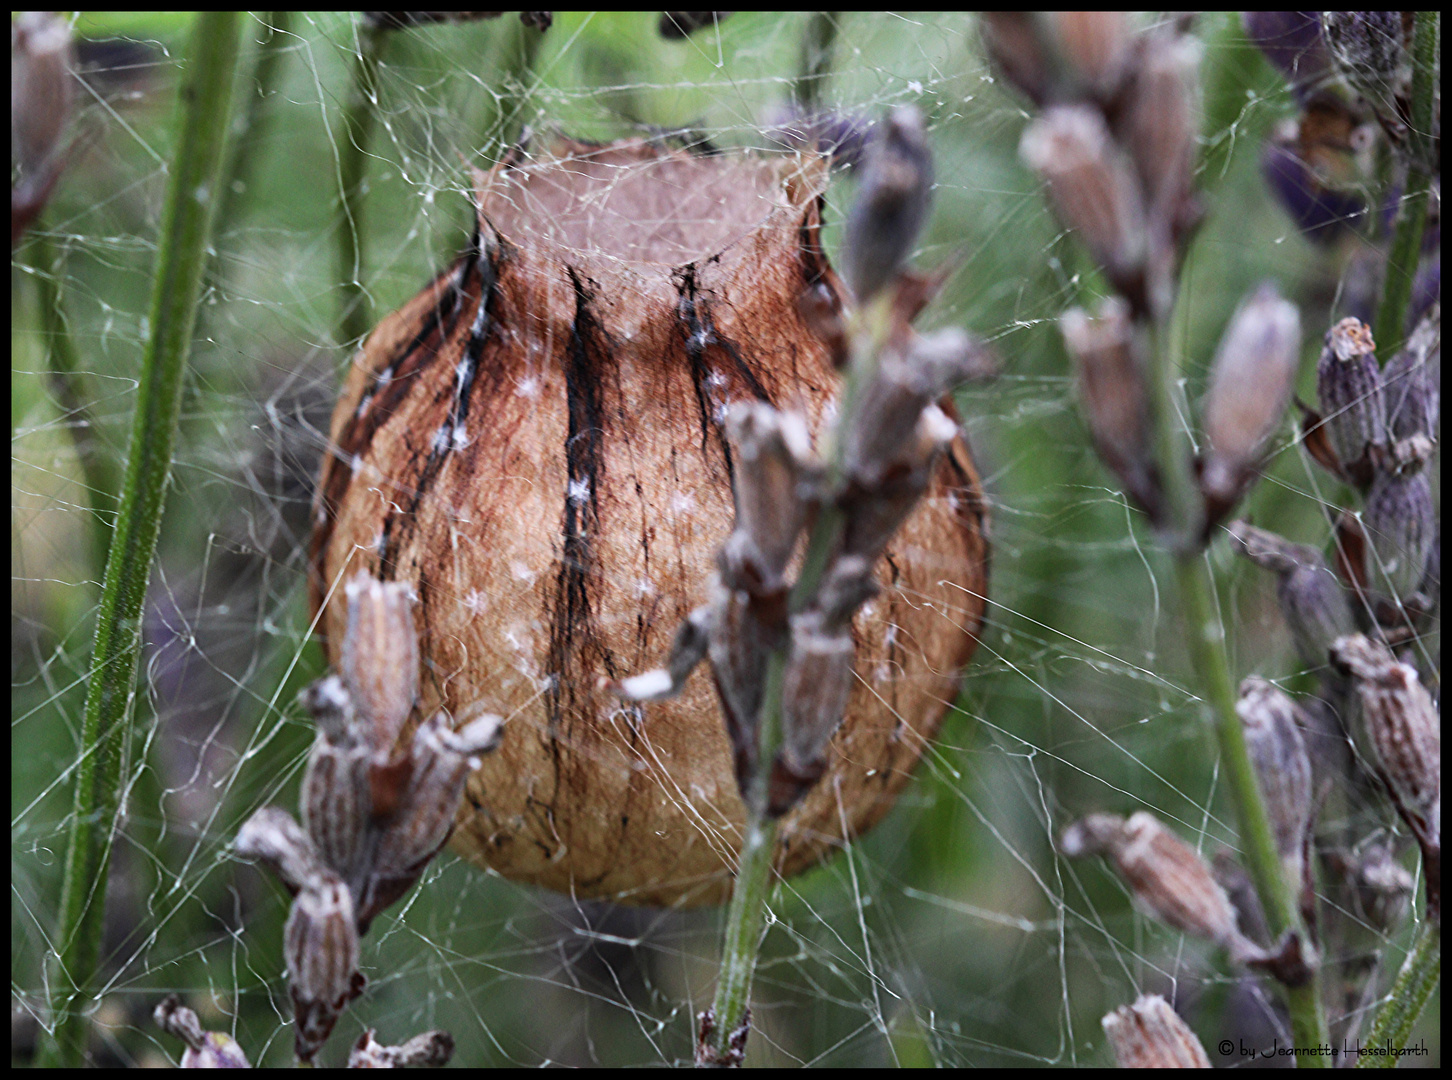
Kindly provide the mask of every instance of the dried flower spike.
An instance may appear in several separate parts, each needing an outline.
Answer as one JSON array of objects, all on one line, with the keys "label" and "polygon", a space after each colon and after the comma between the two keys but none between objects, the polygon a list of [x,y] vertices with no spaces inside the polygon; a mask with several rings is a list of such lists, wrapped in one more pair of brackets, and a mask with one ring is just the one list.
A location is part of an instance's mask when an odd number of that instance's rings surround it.
[{"label": "dried flower spike", "polygon": [[1378,472],[1367,497],[1363,522],[1368,547],[1366,569],[1373,584],[1382,587],[1393,598],[1407,598],[1417,591],[1425,576],[1432,549],[1437,540],[1437,517],[1430,476],[1424,468],[1394,473]]},{"label": "dried flower spike", "polygon": [[1390,435],[1398,440],[1419,436],[1436,438],[1440,409],[1440,305],[1436,305],[1428,315],[1421,319],[1402,350],[1391,359],[1382,373],[1383,392]]},{"label": "dried flower spike", "polygon": [[375,1030],[370,1028],[361,1035],[350,1051],[347,1067],[351,1069],[371,1068],[442,1067],[450,1062],[455,1048],[454,1040],[447,1031],[432,1030],[413,1037],[399,1046],[388,1046],[377,1043]]},{"label": "dried flower spike", "polygon": [[1195,1034],[1164,998],[1158,995],[1142,995],[1131,1005],[1121,1007],[1103,1017],[1102,1024],[1114,1053],[1117,1064],[1122,1068],[1211,1068],[1209,1059]]},{"label": "dried flower spike", "polygon": [[284,929],[284,953],[296,1021],[295,1052],[300,1061],[310,1061],[325,1042],[347,1004],[360,995],[367,980],[359,970],[360,948],[352,897],[347,887],[333,875],[325,880],[305,886],[296,897]]},{"label": "dried flower spike", "polygon": [[1124,117],[1122,138],[1132,157],[1153,218],[1166,237],[1176,234],[1191,219],[1190,198],[1199,119],[1194,93],[1198,83],[1200,45],[1194,38],[1167,27],[1143,35]]},{"label": "dried flower spike", "polygon": [[904,106],[893,109],[877,129],[867,150],[862,187],[846,220],[843,250],[843,274],[859,302],[865,303],[895,279],[912,249],[927,218],[933,181],[933,171],[923,117],[915,107]]},{"label": "dried flower spike", "polygon": [[203,1030],[199,1019],[194,1011],[184,1005],[176,994],[169,994],[154,1010],[153,1019],[163,1031],[182,1040],[187,1045],[180,1062],[180,1068],[222,1069],[227,1068],[252,1068],[245,1053],[236,1041],[224,1033]]}]

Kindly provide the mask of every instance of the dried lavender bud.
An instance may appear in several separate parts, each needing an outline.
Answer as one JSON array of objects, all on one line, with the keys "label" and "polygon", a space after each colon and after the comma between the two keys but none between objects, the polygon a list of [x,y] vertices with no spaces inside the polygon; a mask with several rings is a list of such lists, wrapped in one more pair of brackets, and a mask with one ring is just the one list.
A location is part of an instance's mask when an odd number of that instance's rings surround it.
[{"label": "dried lavender bud", "polygon": [[852,684],[854,648],[850,630],[829,631],[820,612],[811,611],[791,618],[791,645],[784,678],[782,701],[782,746],[777,761],[790,781],[781,785],[770,801],[769,812],[778,817],[787,811],[821,775],[825,768],[825,752],[844,715]]},{"label": "dried lavender bud", "polygon": [[447,1031],[431,1030],[411,1038],[399,1046],[386,1046],[377,1042],[375,1029],[368,1029],[359,1038],[350,1051],[347,1067],[351,1069],[372,1068],[443,1067],[451,1060],[455,1047],[454,1039]]},{"label": "dried lavender bud", "polygon": [[1103,101],[1112,98],[1123,78],[1134,40],[1128,13],[1120,11],[1092,11],[1078,12],[1060,11],[1051,15],[1059,57],[1072,68],[1081,84],[1094,96]]},{"label": "dried lavender bud", "polygon": [[1437,536],[1437,522],[1430,477],[1424,469],[1396,474],[1378,473],[1368,495],[1363,517],[1368,545],[1367,568],[1374,582],[1382,583],[1393,598],[1404,598],[1415,592],[1423,580],[1431,548]]},{"label": "dried lavender bud", "polygon": [[1272,64],[1282,72],[1300,97],[1319,86],[1330,65],[1330,60],[1322,35],[1318,13],[1306,12],[1246,11],[1242,13],[1242,22],[1247,38],[1255,44]]},{"label": "dried lavender bud", "polygon": [[1395,99],[1401,88],[1409,81],[1410,71],[1407,64],[1406,33],[1401,12],[1388,11],[1321,13],[1323,33],[1335,65],[1347,82],[1377,111],[1388,118],[1396,113]]},{"label": "dried lavender bud", "polygon": [[1356,194],[1325,186],[1299,153],[1299,134],[1295,120],[1274,131],[1262,149],[1260,163],[1263,178],[1279,203],[1307,239],[1324,247],[1339,241],[1366,211],[1366,204]]},{"label": "dried lavender bud", "polygon": [[1440,844],[1440,719],[1437,707],[1412,666],[1398,662],[1387,647],[1359,634],[1340,639],[1333,647],[1332,658],[1350,672],[1362,710],[1363,726],[1383,775],[1404,814],[1414,821],[1420,832]]},{"label": "dried lavender bud", "polygon": [[346,1005],[360,994],[366,981],[359,969],[360,951],[352,898],[348,888],[335,878],[305,888],[297,894],[284,929],[284,953],[296,1019],[295,1052],[300,1061],[310,1061],[326,1040]]},{"label": "dried lavender bud", "polygon": [[299,799],[303,822],[323,862],[355,887],[370,857],[374,811],[370,781],[373,764],[373,754],[364,746],[337,748],[323,738],[318,738],[311,749]]},{"label": "dried lavender bud", "polygon": [[1278,574],[1277,594],[1281,610],[1296,644],[1298,654],[1306,664],[1319,665],[1325,662],[1328,650],[1335,639],[1355,631],[1355,620],[1348,598],[1338,579],[1315,548],[1291,543],[1272,533],[1237,520],[1226,527],[1242,554],[1252,562]]},{"label": "dried lavender bud", "polygon": [[859,302],[864,304],[897,276],[927,219],[933,181],[933,167],[923,117],[916,108],[905,106],[894,108],[877,128],[865,159],[863,184],[847,217],[842,251],[842,273]]},{"label": "dried lavender bud", "polygon": [[929,484],[935,458],[957,435],[959,426],[936,405],[929,405],[922,411],[907,443],[897,448],[894,472],[881,478],[875,488],[855,485],[838,501],[847,518],[843,532],[842,549],[845,554],[861,556],[873,563],[912,512]]},{"label": "dried lavender bud", "polygon": [[1120,1068],[1211,1068],[1208,1057],[1195,1034],[1164,998],[1158,995],[1142,995],[1131,1006],[1123,1006],[1103,1017],[1102,1024]]},{"label": "dried lavender bud", "polygon": [[1078,232],[1093,255],[1117,281],[1133,274],[1142,266],[1146,251],[1147,235],[1143,197],[1138,182],[1125,156],[1114,144],[1107,126],[1098,109],[1076,106],[1053,106],[1025,130],[1020,145],[1020,157],[1044,180],[1061,221]]},{"label": "dried lavender bud", "polygon": [[241,1047],[228,1035],[217,1032],[204,1031],[195,1012],[183,1005],[177,994],[169,994],[154,1010],[153,1019],[162,1030],[182,1040],[187,1046],[180,1063],[180,1068],[248,1068],[252,1067]]},{"label": "dried lavender bud", "polygon": [[1263,283],[1232,316],[1217,352],[1202,410],[1208,447],[1199,482],[1207,503],[1207,525],[1221,519],[1240,498],[1258,466],[1264,443],[1282,422],[1297,368],[1300,340],[1299,312],[1293,304],[1281,299],[1273,283]]},{"label": "dried lavender bud", "polygon": [[1140,811],[1127,820],[1111,814],[1092,814],[1063,831],[1059,848],[1070,857],[1102,853],[1111,860],[1139,905],[1155,918],[1175,928],[1211,940],[1242,956],[1260,952],[1237,930],[1234,909],[1200,856],[1147,812]]},{"label": "dried lavender bud", "polygon": [[1440,415],[1440,305],[1430,315],[1419,322],[1403,349],[1392,358],[1381,374],[1388,426],[1392,435],[1399,440],[1419,435],[1435,439]]},{"label": "dried lavender bud", "polygon": [[351,696],[341,678],[335,674],[330,674],[312,683],[299,693],[299,701],[312,717],[320,732],[334,746],[343,747],[352,746],[358,741],[356,726],[357,720]]},{"label": "dried lavender bud", "polygon": [[347,583],[348,622],[338,669],[360,717],[369,723],[368,740],[373,751],[386,756],[391,751],[414,704],[418,683],[419,659],[417,637],[411,612],[412,601],[408,587],[400,582],[386,584],[360,573]]},{"label": "dried lavender bud", "polygon": [[1195,39],[1167,28],[1144,36],[1122,123],[1122,136],[1136,167],[1149,207],[1166,229],[1174,229],[1186,213],[1185,203],[1190,194],[1199,121],[1197,104],[1194,93],[1199,84],[1198,75],[1200,48]]},{"label": "dried lavender bud", "polygon": [[1288,881],[1298,889],[1302,883],[1305,853],[1312,811],[1312,777],[1309,759],[1301,732],[1299,709],[1289,696],[1264,679],[1250,678],[1241,683],[1236,709],[1244,730],[1247,749],[1256,774]]},{"label": "dried lavender bud", "polygon": [[50,12],[22,12],[12,23],[12,249],[26,228],[44,208],[64,164],[67,129],[72,115],[71,32],[67,21]]},{"label": "dried lavender bud", "polygon": [[1369,446],[1382,444],[1386,438],[1385,408],[1382,391],[1382,377],[1370,328],[1355,318],[1341,319],[1328,333],[1317,367],[1317,394],[1328,437],[1344,469],[1361,461]]},{"label": "dried lavender bud", "polygon": [[716,613],[708,651],[727,729],[733,750],[733,765],[738,784],[744,795],[755,765],[757,750],[757,727],[764,694],[766,667],[770,651],[781,635],[780,630],[763,626],[753,613],[751,599],[744,591],[721,588],[713,605]]},{"label": "dried lavender bud", "polygon": [[810,150],[828,156],[835,167],[854,168],[862,163],[871,135],[871,123],[865,116],[823,109],[806,112],[795,106],[787,106],[772,112],[766,122],[769,138],[775,143],[792,150]]},{"label": "dried lavender bud", "polygon": [[290,814],[276,807],[265,807],[255,812],[240,828],[234,847],[240,855],[265,862],[293,892],[330,877],[334,873],[323,862],[311,838]]},{"label": "dried lavender bud", "polygon": [[1101,303],[1097,317],[1091,318],[1082,308],[1072,308],[1060,318],[1060,328],[1077,369],[1080,401],[1098,453],[1124,484],[1124,488],[1155,520],[1162,514],[1162,493],[1150,453],[1148,420],[1149,410],[1143,368],[1136,355],[1129,306],[1122,298],[1110,297]]},{"label": "dried lavender bud", "polygon": [[1384,933],[1393,932],[1399,927],[1406,916],[1415,880],[1409,871],[1394,858],[1391,848],[1383,843],[1371,843],[1357,854],[1339,856],[1332,864],[1347,877],[1356,901],[1356,914],[1375,930]]},{"label": "dried lavender bud", "polygon": [[985,52],[998,74],[1029,97],[1035,105],[1043,106],[1050,96],[1052,82],[1058,75],[1057,65],[1050,63],[1046,44],[1041,31],[1042,16],[1037,13],[1021,11],[980,12],[979,25]]},{"label": "dried lavender bud", "polygon": [[763,403],[753,402],[732,406],[727,421],[737,461],[734,479],[735,527],[723,553],[722,568],[733,587],[764,593],[781,588],[783,574],[805,520],[807,505],[802,495],[803,480],[813,465],[811,442],[805,423],[796,414],[782,413]]},{"label": "dried lavender bud", "polygon": [[872,574],[873,561],[861,555],[839,554],[828,567],[818,591],[816,605],[822,616],[824,629],[834,632],[849,626],[856,611],[880,590]]}]

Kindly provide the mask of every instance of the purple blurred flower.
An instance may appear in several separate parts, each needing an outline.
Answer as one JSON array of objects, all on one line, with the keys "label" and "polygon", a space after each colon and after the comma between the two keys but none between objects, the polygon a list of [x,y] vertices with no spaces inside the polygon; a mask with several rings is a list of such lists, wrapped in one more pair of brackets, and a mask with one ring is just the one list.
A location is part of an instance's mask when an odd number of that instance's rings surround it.
[{"label": "purple blurred flower", "polygon": [[1354,195],[1329,189],[1322,185],[1311,170],[1289,146],[1268,141],[1262,152],[1261,165],[1263,176],[1282,206],[1309,240],[1324,245],[1333,244],[1365,211],[1364,203]]},{"label": "purple blurred flower", "polygon": [[1270,63],[1284,74],[1298,98],[1304,98],[1330,71],[1330,56],[1323,36],[1319,14],[1314,12],[1290,12],[1250,11],[1242,13],[1242,22],[1246,35],[1262,52]]}]

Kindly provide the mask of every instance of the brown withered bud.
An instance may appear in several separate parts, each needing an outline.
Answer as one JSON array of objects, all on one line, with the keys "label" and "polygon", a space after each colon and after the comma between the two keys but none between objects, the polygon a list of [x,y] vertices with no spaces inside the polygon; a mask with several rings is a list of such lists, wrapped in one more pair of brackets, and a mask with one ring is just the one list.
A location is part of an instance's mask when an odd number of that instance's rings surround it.
[{"label": "brown withered bud", "polygon": [[178,1067],[211,1069],[252,1067],[240,1045],[227,1034],[203,1030],[195,1012],[184,1005],[176,994],[169,994],[154,1010],[153,1019],[163,1031],[182,1040],[187,1045]]},{"label": "brown withered bud", "polygon": [[933,181],[933,166],[922,113],[912,106],[895,107],[876,129],[865,156],[863,183],[847,216],[842,247],[843,275],[859,302],[866,302],[894,279],[911,252],[928,217]]},{"label": "brown withered bud", "polygon": [[1424,578],[1431,548],[1437,538],[1437,518],[1430,476],[1425,469],[1395,473],[1378,472],[1367,498],[1362,520],[1367,542],[1366,570],[1374,587],[1382,588],[1395,598],[1407,597],[1416,591]]},{"label": "brown withered bud", "polygon": [[1386,123],[1397,116],[1397,98],[1405,89],[1410,79],[1410,66],[1407,61],[1409,26],[1403,19],[1403,13],[1395,11],[1372,11],[1368,12],[1325,12],[1321,14],[1322,30],[1332,59],[1339,72]]},{"label": "brown withered bud", "polygon": [[374,1068],[440,1067],[448,1064],[454,1052],[455,1044],[453,1037],[446,1031],[432,1030],[413,1037],[398,1046],[387,1046],[377,1042],[375,1030],[370,1028],[361,1035],[350,1051],[347,1067],[351,1069]]},{"label": "brown withered bud", "polygon": [[1058,65],[1050,61],[1050,49],[1043,36],[1043,17],[1037,13],[1024,11],[993,11],[980,13],[979,26],[985,52],[997,73],[1031,99],[1034,104],[1041,106],[1048,100],[1052,83],[1059,75]]},{"label": "brown withered bud", "polygon": [[1266,442],[1282,422],[1289,400],[1299,358],[1300,318],[1296,306],[1281,298],[1273,283],[1264,283],[1243,303],[1229,322],[1215,358],[1203,406],[1203,421],[1208,444],[1200,476],[1200,486],[1206,500],[1206,529],[1229,513],[1254,478]]},{"label": "brown withered bud", "polygon": [[1341,639],[1332,648],[1332,659],[1349,671],[1362,711],[1362,724],[1378,765],[1403,814],[1422,838],[1440,844],[1440,717],[1436,706],[1413,666],[1398,662],[1387,647],[1358,633]]},{"label": "brown withered bud", "polygon": [[1398,440],[1419,436],[1436,438],[1440,414],[1440,305],[1436,305],[1433,310],[1419,322],[1403,349],[1392,358],[1381,373],[1389,433]]},{"label": "brown withered bud", "polygon": [[786,812],[825,771],[825,751],[842,718],[852,686],[854,647],[849,628],[829,631],[820,612],[810,611],[792,618],[791,645],[784,678],[782,701],[782,744],[773,774],[768,812],[777,817]]},{"label": "brown withered bud", "polygon": [[1355,318],[1346,318],[1337,323],[1327,334],[1326,343],[1317,366],[1317,395],[1328,438],[1345,472],[1354,477],[1362,471],[1359,467],[1368,448],[1386,442],[1385,406],[1382,389],[1382,377],[1370,328]]},{"label": "brown withered bud", "polygon": [[1247,749],[1254,768],[1288,881],[1297,891],[1301,887],[1313,805],[1311,766],[1301,731],[1302,723],[1298,706],[1287,694],[1265,680],[1250,677],[1241,683],[1236,709],[1243,728]]},{"label": "brown withered bud", "polygon": [[1151,212],[1167,236],[1173,234],[1187,218],[1186,200],[1190,197],[1199,121],[1197,97],[1200,45],[1194,38],[1166,27],[1144,35],[1119,130],[1134,163]]},{"label": "brown withered bud", "polygon": [[345,586],[349,617],[338,668],[359,718],[367,724],[365,735],[372,751],[385,757],[390,754],[417,696],[419,661],[418,641],[411,612],[412,602],[409,587],[400,583],[385,583],[359,572]]},{"label": "brown withered bud", "polygon": [[1415,883],[1413,876],[1395,857],[1389,844],[1373,842],[1354,853],[1332,851],[1326,854],[1327,865],[1345,880],[1355,901],[1354,914],[1379,933],[1394,932],[1402,923],[1407,913]]},{"label": "brown withered bud", "polygon": [[1234,521],[1226,528],[1242,554],[1252,562],[1276,574],[1279,606],[1293,637],[1299,657],[1308,665],[1325,664],[1328,649],[1336,639],[1355,631],[1355,620],[1348,595],[1318,550],[1307,545],[1294,544],[1269,531],[1257,528],[1244,521]]},{"label": "brown withered bud", "polygon": [[295,1052],[300,1061],[310,1061],[326,1041],[346,1005],[360,995],[367,980],[359,970],[360,957],[359,940],[352,897],[347,887],[333,875],[305,887],[297,894],[284,929],[284,951],[295,1015]]},{"label": "brown withered bud", "polygon": [[778,628],[765,628],[752,611],[751,597],[745,592],[719,586],[708,649],[713,674],[731,747],[734,777],[740,791],[745,795],[756,764],[758,741],[757,728],[764,695],[766,671],[770,653],[782,637]]},{"label": "brown withered bud", "polygon": [[334,873],[322,860],[313,842],[307,833],[289,813],[276,807],[264,807],[253,814],[240,828],[234,847],[242,857],[260,860],[269,866],[293,893],[312,883],[320,882]]},{"label": "brown withered bud", "polygon": [[71,30],[66,20],[51,12],[21,12],[12,22],[12,250],[30,223],[39,215],[47,202],[64,165],[66,153],[66,133],[71,120],[73,87]]},{"label": "brown withered bud", "polygon": [[1060,840],[1060,850],[1070,858],[1102,853],[1113,863],[1137,903],[1153,917],[1176,929],[1208,939],[1226,948],[1238,959],[1261,952],[1238,931],[1234,910],[1225,893],[1197,852],[1144,810],[1126,819],[1110,814],[1092,814],[1065,829]]},{"label": "brown withered bud", "polygon": [[1051,106],[1025,130],[1020,143],[1020,157],[1045,181],[1058,216],[1065,225],[1077,231],[1094,256],[1117,282],[1130,278],[1142,268],[1147,242],[1144,201],[1140,186],[1126,157],[1115,145],[1100,111],[1084,105]]},{"label": "brown withered bud", "polygon": [[1079,86],[1097,99],[1107,101],[1113,97],[1123,79],[1134,41],[1130,14],[1120,11],[1059,11],[1050,16],[1058,54],[1070,67]]},{"label": "brown withered bud", "polygon": [[1142,995],[1132,1005],[1122,1006],[1102,1018],[1102,1025],[1120,1068],[1211,1068],[1209,1059],[1195,1034],[1164,998],[1158,995]]},{"label": "brown withered bud", "polygon": [[761,595],[782,589],[782,576],[800,533],[809,506],[802,489],[815,465],[809,432],[799,415],[782,413],[763,403],[742,403],[732,407],[726,421],[737,459],[734,481],[735,526],[722,554],[722,572],[729,586]]},{"label": "brown withered bud", "polygon": [[1120,297],[1105,298],[1093,319],[1082,308],[1072,308],[1060,318],[1060,328],[1077,371],[1080,403],[1099,455],[1121,481],[1126,492],[1157,522],[1163,517],[1163,495],[1149,444],[1149,407],[1143,365],[1137,353],[1129,307]]}]

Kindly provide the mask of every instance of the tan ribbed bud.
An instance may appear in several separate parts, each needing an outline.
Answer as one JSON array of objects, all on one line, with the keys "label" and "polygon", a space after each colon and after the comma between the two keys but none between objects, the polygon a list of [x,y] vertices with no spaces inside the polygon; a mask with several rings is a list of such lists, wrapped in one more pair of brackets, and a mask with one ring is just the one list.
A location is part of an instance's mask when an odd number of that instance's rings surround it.
[{"label": "tan ribbed bud", "polygon": [[1117,1064],[1122,1068],[1211,1068],[1209,1059],[1195,1034],[1164,998],[1158,995],[1142,995],[1131,1005],[1121,1007],[1103,1017],[1102,1025],[1112,1047]]}]

